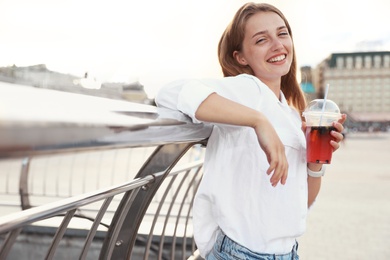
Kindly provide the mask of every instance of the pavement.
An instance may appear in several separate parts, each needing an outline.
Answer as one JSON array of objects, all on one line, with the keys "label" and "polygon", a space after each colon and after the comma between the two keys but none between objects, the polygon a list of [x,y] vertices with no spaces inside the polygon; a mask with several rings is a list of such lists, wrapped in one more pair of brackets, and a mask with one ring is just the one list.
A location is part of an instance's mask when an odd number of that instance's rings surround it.
[{"label": "pavement", "polygon": [[342,146],[333,156],[332,163],[327,168],[326,174],[323,178],[321,191],[309,214],[306,233],[299,240],[299,254],[301,260],[326,260],[330,259],[357,260],[364,260],[368,259],[383,260],[390,259],[390,133],[358,133],[347,135],[346,139]]}]

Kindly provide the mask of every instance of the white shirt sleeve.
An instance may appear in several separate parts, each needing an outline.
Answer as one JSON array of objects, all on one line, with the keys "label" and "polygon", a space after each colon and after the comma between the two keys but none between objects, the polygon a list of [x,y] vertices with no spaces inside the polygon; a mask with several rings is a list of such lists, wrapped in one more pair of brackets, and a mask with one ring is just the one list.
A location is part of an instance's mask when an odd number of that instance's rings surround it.
[{"label": "white shirt sleeve", "polygon": [[170,83],[162,87],[158,92],[155,98],[155,101],[158,106],[180,111],[190,117],[194,123],[199,123],[202,122],[196,119],[195,114],[198,108],[203,101],[211,94],[215,92],[213,88],[204,84],[200,81],[196,80],[179,80]]},{"label": "white shirt sleeve", "polygon": [[226,98],[249,107],[256,109],[260,102],[260,92],[262,87],[267,89],[270,91],[266,86],[253,76],[243,74],[233,77],[227,77],[220,79],[181,80],[175,81],[164,86],[160,89],[156,96],[155,101],[158,106],[180,111],[190,117],[194,123],[199,123],[202,122],[196,119],[195,114],[200,105],[210,94],[215,93]]}]

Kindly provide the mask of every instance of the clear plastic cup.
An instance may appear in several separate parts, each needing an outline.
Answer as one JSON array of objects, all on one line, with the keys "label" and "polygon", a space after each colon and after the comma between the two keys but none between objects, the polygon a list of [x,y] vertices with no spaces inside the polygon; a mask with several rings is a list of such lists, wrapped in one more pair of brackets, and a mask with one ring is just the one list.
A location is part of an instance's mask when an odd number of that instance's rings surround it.
[{"label": "clear plastic cup", "polygon": [[333,130],[337,130],[332,125],[333,122],[339,120],[341,116],[340,110],[336,103],[328,99],[326,100],[324,109],[324,99],[316,99],[310,102],[303,113],[306,123],[306,130],[307,158],[307,162],[327,164],[331,163],[333,150],[330,141],[335,139],[329,134]]}]

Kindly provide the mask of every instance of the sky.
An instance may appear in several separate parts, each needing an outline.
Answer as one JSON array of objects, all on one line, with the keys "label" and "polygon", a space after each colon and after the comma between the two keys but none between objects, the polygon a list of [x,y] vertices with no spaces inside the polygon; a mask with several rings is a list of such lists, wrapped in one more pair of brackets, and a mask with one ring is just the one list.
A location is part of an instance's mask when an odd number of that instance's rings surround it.
[{"label": "sky", "polygon": [[[235,0],[105,0],[0,0],[0,66],[26,66],[38,64],[46,64],[48,69],[81,77],[86,72],[98,81],[123,82],[131,82],[138,81],[143,84],[149,97],[153,98],[158,88],[171,81],[183,78],[205,78],[222,76],[217,57],[217,47],[220,36],[235,13],[247,1]],[[390,0],[357,1],[353,0],[270,0],[265,2],[275,5],[285,14],[292,28],[297,57],[298,66],[316,66],[334,52],[375,51],[390,51],[390,17],[387,13],[390,9]]]}]

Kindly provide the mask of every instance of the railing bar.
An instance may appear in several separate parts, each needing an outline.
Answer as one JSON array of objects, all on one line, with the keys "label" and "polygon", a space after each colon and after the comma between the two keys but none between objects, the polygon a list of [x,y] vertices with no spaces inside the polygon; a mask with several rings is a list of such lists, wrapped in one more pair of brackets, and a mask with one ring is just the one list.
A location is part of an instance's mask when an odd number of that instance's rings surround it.
[{"label": "railing bar", "polygon": [[[114,228],[111,234],[111,237],[108,244],[107,249],[104,253],[103,257],[102,251],[99,257],[99,259],[103,259],[104,256],[105,258],[104,259],[111,259],[114,249],[118,242],[120,246],[122,242],[117,240],[120,233],[120,228],[125,220],[126,216],[125,214],[121,214],[116,220]],[[122,212],[127,212],[132,205],[134,201],[134,200],[141,188],[141,186],[130,191],[127,191],[125,195],[123,195],[128,197],[126,199],[125,197],[124,207],[122,208]]]},{"label": "railing bar", "polygon": [[22,229],[23,228],[17,228],[19,229],[15,229],[9,233],[7,235],[0,250],[0,259],[6,259],[8,254],[12,247],[15,242],[16,239],[20,233]]},{"label": "railing bar", "polygon": [[46,188],[47,182],[46,184],[47,176],[47,170],[51,156],[50,155],[46,157],[44,161],[43,177],[42,179],[43,195],[47,195],[47,186]]},{"label": "railing bar", "polygon": [[[186,237],[188,224],[190,218],[190,214],[192,209],[193,203],[195,196],[193,196],[190,204],[189,205],[188,210],[184,227],[184,231],[182,247],[183,251],[183,260],[185,259],[186,245],[187,239],[187,235]],[[198,187],[200,182],[201,181],[199,181],[196,186]],[[194,183],[196,181],[195,177],[194,179]],[[194,244],[192,240],[192,242],[192,247]],[[197,175],[199,171],[198,171],[195,176]],[[192,253],[194,250],[193,248]],[[188,191],[190,188],[189,186],[189,188]]]},{"label": "railing bar", "polygon": [[5,194],[8,194],[10,192],[9,188],[10,170],[9,171],[10,166],[8,164],[7,166],[7,170],[5,176],[5,183],[4,181],[5,187],[4,186],[5,190]]},{"label": "railing bar", "polygon": [[[135,203],[127,213],[126,220],[135,223],[128,228],[123,226],[120,234],[126,246],[127,260],[130,257],[136,240],[138,230],[140,226],[146,211],[155,194],[163,183],[166,177],[172,169],[193,144],[194,143],[184,143],[180,144],[172,144],[159,146],[147,160],[138,172],[137,176],[145,176],[155,171],[152,169],[159,169],[166,172],[162,177],[156,177],[156,182],[148,185],[146,190],[137,197]],[[113,254],[117,258],[122,258],[124,252],[120,248],[116,248]],[[125,237],[129,231],[132,236]]]},{"label": "railing bar", "polygon": [[59,201],[45,204],[40,206],[34,207],[24,211],[9,214],[0,218],[0,233],[6,232],[13,228],[22,226],[29,223],[40,220],[44,218],[51,217],[63,212],[76,208],[104,199],[108,197],[117,195],[121,193],[141,187],[147,184],[155,179],[151,174],[141,179],[136,179],[124,184],[120,184],[109,188],[105,188],[99,191],[92,192],[72,197]]},{"label": "railing bar", "polygon": [[[190,206],[191,211],[194,203],[196,192],[198,189],[200,185],[201,181],[201,179],[199,179],[196,185],[194,194],[193,194],[190,205]],[[192,252],[196,251],[195,250],[195,246],[196,246],[194,237],[192,234]],[[186,216],[189,217],[189,216],[190,215]]]},{"label": "railing bar", "polygon": [[[174,259],[175,257],[175,250],[176,236],[178,224],[180,217],[180,215],[183,204],[181,204],[178,212],[177,213],[175,227],[172,238],[172,243],[171,258]],[[187,170],[187,175],[190,171],[191,170]]]},{"label": "railing bar", "polygon": [[153,219],[152,225],[151,225],[149,234],[147,242],[145,247],[144,260],[150,259],[149,258],[149,248],[150,248],[153,237],[153,231],[159,217],[160,215],[161,217],[160,212],[161,210],[165,200],[169,192],[170,188],[174,182],[177,176],[176,174],[175,176],[173,176],[162,197],[159,204]]},{"label": "railing bar", "polygon": [[[166,176],[173,176],[185,171],[201,166],[202,166],[203,162],[203,160],[198,160],[200,161],[197,161],[183,165],[184,166],[176,167],[178,168],[174,171],[172,171]],[[152,175],[156,176],[154,177],[159,177],[163,175],[164,175],[164,171],[160,171],[162,172],[158,172]]]},{"label": "railing bar", "polygon": [[[177,214],[175,226],[173,238],[172,247],[172,256],[173,258],[173,254],[176,250],[175,251],[176,238],[176,234],[180,218],[183,207],[186,197],[188,194],[190,190],[192,185],[196,179],[196,178],[198,174],[201,169],[201,167],[198,167],[198,168],[194,174],[194,175],[190,182],[190,185],[187,186],[187,189],[183,197],[183,199],[178,212]],[[184,250],[183,252],[183,257],[184,255]]]},{"label": "railing bar", "polygon": [[[55,176],[55,191],[56,197],[59,197],[60,195],[60,175],[57,171],[57,174]],[[63,168],[61,166],[61,162],[62,162],[61,158],[57,158],[57,167],[55,168],[59,169]]]},{"label": "railing bar", "polygon": [[[39,206],[20,212],[12,213],[6,216],[0,217],[0,233],[7,232],[13,228],[22,226],[23,224],[27,224],[45,218],[54,216],[60,213],[92,203],[106,198],[110,196],[114,196],[133,189],[141,187],[156,179],[156,177],[163,175],[163,173],[159,172],[140,179],[135,179],[129,182],[102,189],[101,190],[75,196],[58,201]],[[196,164],[200,164],[203,162],[197,162],[195,163],[191,163],[189,167],[186,165],[169,174],[168,176],[174,176],[184,169],[192,168]]]},{"label": "railing bar", "polygon": [[187,173],[182,179],[180,183],[176,189],[175,193],[172,199],[172,201],[167,212],[167,215],[164,222],[163,229],[161,236],[159,250],[159,259],[161,259],[163,248],[165,233],[166,228],[170,215],[172,209],[175,201],[178,195],[180,190],[184,183],[186,178],[188,177],[188,173],[190,170],[190,169],[186,171]]},{"label": "railing bar", "polygon": [[82,191],[84,194],[87,190],[87,178],[88,180],[87,171],[87,166],[88,160],[90,153],[86,153],[85,156],[84,160],[83,161],[83,172],[82,176],[83,174],[82,182],[83,180],[82,187]]},{"label": "railing bar", "polygon": [[99,154],[99,164],[96,180],[96,189],[99,189],[100,187],[101,172],[103,159],[103,151],[100,151]]},{"label": "railing bar", "polygon": [[19,182],[19,192],[21,204],[21,209],[23,210],[27,209],[31,207],[29,199],[28,184],[28,180],[30,164],[30,158],[27,157],[23,159],[22,164]]},{"label": "railing bar", "polygon": [[[110,185],[112,185],[116,182],[114,181],[115,173],[115,168],[116,164],[114,163],[113,164],[113,166],[111,170],[112,171],[110,175],[111,175],[111,181]],[[119,149],[116,149],[112,152],[114,152],[114,156],[113,161],[114,162],[115,162],[117,158],[118,150]]]},{"label": "railing bar", "polygon": [[[73,154],[71,158],[71,171],[69,177],[69,183],[73,183],[73,177],[75,165],[75,154]],[[70,196],[72,196],[72,189],[73,185],[69,185],[68,194]]]},{"label": "railing bar", "polygon": [[126,166],[126,171],[125,169],[126,174],[125,175],[126,177],[124,181],[127,181],[130,171],[131,167],[130,168],[131,164],[131,162],[130,164],[131,160],[133,151],[133,149],[128,149],[128,153],[126,163],[127,161]]},{"label": "railing bar", "polygon": [[54,239],[51,245],[45,258],[46,259],[53,259],[55,252],[67,228],[73,216],[76,211],[76,209],[73,209],[66,214],[61,224],[57,230],[56,234],[54,235]]},{"label": "railing bar", "polygon": [[81,260],[86,258],[87,254],[93,239],[100,224],[100,223],[110,204],[113,199],[113,197],[110,197],[106,199],[100,209],[88,234],[81,254],[79,259]]}]

